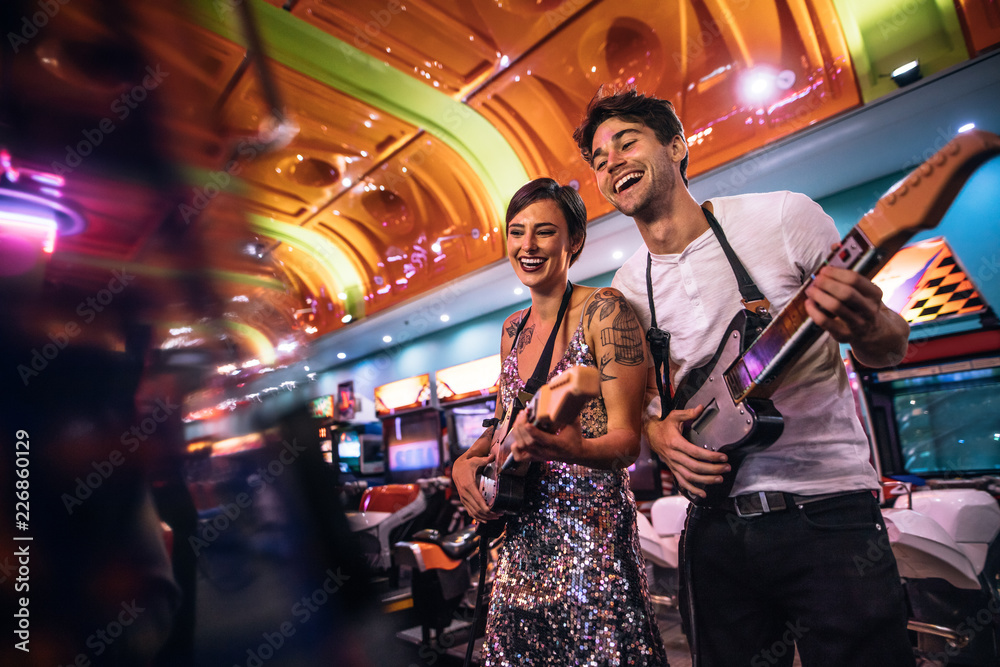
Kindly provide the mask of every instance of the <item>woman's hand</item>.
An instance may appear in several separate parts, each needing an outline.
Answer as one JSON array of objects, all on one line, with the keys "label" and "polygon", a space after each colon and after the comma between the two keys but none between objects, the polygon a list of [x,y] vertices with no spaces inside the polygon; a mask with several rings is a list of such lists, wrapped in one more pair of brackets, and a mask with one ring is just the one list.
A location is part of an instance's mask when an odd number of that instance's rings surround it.
[{"label": "woman's hand", "polygon": [[527,421],[526,415],[523,411],[516,419],[510,436],[515,440],[510,448],[516,462],[535,461],[542,462],[556,460],[573,461],[579,458],[583,448],[583,436],[578,420],[564,427],[557,434],[550,434],[534,426]]},{"label": "woman's hand", "polygon": [[476,472],[492,460],[490,456],[479,456],[469,455],[468,451],[454,462],[452,470],[452,477],[459,494],[462,503],[473,518],[480,521],[489,521],[500,517],[501,515],[490,511],[479,489]]}]

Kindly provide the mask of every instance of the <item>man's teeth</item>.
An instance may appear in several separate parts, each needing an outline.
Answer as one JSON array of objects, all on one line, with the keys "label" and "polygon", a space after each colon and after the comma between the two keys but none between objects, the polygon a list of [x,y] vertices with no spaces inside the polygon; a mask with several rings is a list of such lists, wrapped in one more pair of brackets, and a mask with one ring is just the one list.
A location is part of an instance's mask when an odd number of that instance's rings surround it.
[{"label": "man's teeth", "polygon": [[616,192],[620,192],[625,185],[630,185],[632,181],[636,181],[640,179],[642,175],[642,172],[634,172],[628,174],[624,176],[616,182],[614,187]]}]

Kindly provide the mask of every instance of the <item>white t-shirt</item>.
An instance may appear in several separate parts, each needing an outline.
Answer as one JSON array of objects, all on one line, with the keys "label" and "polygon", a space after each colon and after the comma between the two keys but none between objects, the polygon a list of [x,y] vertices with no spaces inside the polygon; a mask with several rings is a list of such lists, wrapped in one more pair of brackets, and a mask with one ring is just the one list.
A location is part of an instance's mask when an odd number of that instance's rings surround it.
[{"label": "white t-shirt", "polygon": [[[780,491],[804,495],[877,488],[877,477],[869,461],[869,444],[859,420],[838,344],[826,333],[798,359],[771,398],[784,420],[783,434],[772,446],[748,456],[739,469],[731,495],[760,491]],[[832,219],[809,197],[788,191],[712,199],[714,212],[733,249],[771,305],[772,313],[778,314],[840,239]],[[679,254],[652,255],[652,280],[658,328],[670,332],[671,380],[674,386],[690,371],[708,362],[720,344],[730,321],[742,306],[735,276],[715,235],[708,229]],[[646,281],[647,248],[643,244],[615,275],[612,286],[620,290],[636,311],[644,329],[650,326]]]}]

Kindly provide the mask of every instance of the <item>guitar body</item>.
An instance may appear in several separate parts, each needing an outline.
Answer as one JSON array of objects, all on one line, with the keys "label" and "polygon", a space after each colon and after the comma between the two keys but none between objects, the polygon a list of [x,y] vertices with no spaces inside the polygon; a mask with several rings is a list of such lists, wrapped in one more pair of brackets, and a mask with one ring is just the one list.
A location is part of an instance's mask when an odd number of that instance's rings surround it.
[{"label": "guitar body", "polygon": [[747,398],[739,402],[734,401],[723,372],[739,359],[763,328],[760,318],[742,309],[732,320],[722,342],[710,361],[688,373],[675,392],[675,409],[685,409],[701,405],[705,407],[700,417],[685,424],[683,434],[686,439],[697,446],[724,453],[728,456],[732,470],[725,475],[722,483],[705,487],[708,498],[689,496],[695,504],[703,504],[726,498],[732,488],[739,465],[749,454],[762,450],[775,442],[783,431],[783,419],[771,401],[763,398]]},{"label": "guitar body", "polygon": [[[684,425],[684,437],[697,446],[727,454],[731,470],[722,483],[706,486],[707,499],[688,496],[698,505],[727,498],[740,464],[748,455],[772,445],[783,432],[782,418],[769,399],[790,365],[824,333],[807,315],[805,290],[812,283],[810,278],[769,324],[745,309],[736,315],[711,361],[688,374],[675,391],[675,409],[706,406],[700,417]],[[824,261],[824,265],[851,270],[870,278],[918,231],[935,228],[976,167],[1000,154],[1000,137],[977,129],[960,134],[883,195]]]},{"label": "guitar body", "polygon": [[[479,489],[491,511],[503,514],[517,514],[523,502],[526,477],[533,464],[529,462],[514,462],[511,450],[514,440],[510,430],[519,411],[516,402],[506,405],[501,422],[496,427],[491,446],[491,461],[478,472]],[[595,368],[579,366],[568,369],[553,378],[534,395],[525,407],[527,420],[539,429],[551,433],[574,421],[588,401],[600,395],[600,372]],[[526,400],[525,395],[514,400]]]},{"label": "guitar body", "polygon": [[530,466],[528,462],[511,465],[505,470],[501,470],[501,464],[509,457],[513,438],[509,433],[517,413],[514,402],[506,406],[500,424],[497,425],[491,445],[491,461],[479,471],[479,488],[487,504],[492,511],[505,514],[516,513],[523,501],[526,475]]}]

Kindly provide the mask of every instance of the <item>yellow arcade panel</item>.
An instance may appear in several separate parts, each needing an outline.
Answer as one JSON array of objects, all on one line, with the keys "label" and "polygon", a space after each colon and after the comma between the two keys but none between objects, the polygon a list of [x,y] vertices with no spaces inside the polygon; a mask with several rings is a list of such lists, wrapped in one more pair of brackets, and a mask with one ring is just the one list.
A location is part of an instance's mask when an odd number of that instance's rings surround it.
[{"label": "yellow arcade panel", "polygon": [[912,325],[948,316],[966,315],[984,311],[986,303],[966,272],[956,260],[954,253],[943,238],[935,238],[901,249],[872,280],[883,290],[883,301],[890,308],[898,312]]}]

